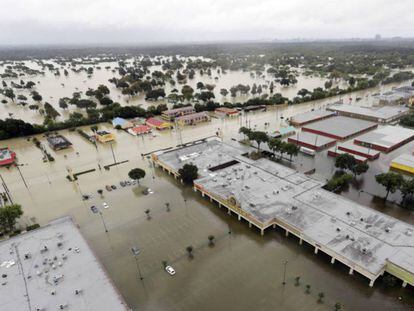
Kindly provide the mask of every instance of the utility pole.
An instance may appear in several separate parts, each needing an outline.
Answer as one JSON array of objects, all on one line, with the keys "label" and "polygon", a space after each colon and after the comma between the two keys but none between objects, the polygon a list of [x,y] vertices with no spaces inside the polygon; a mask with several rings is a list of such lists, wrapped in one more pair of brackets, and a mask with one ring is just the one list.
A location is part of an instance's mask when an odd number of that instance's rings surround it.
[{"label": "utility pole", "polygon": [[288,260],[286,260],[282,263],[284,264],[284,269],[283,280],[282,285],[285,285],[286,283],[286,270],[288,262]]},{"label": "utility pole", "polygon": [[131,251],[135,259],[136,263],[137,270],[141,281],[144,279],[141,273],[141,272],[138,260],[138,255],[140,254],[140,250],[139,247],[135,246],[131,248]]},{"label": "utility pole", "polygon": [[27,189],[28,189],[28,186],[23,176],[19,166],[20,166],[19,164],[15,164],[16,167],[19,173],[24,184]]},{"label": "utility pole", "polygon": [[104,219],[103,215],[101,211],[99,211],[99,214],[102,220],[104,228],[105,228],[105,232],[108,233],[108,230]]},{"label": "utility pole", "polygon": [[112,143],[111,141],[110,146],[114,161],[114,164],[118,163],[116,161],[116,160],[113,148]]}]

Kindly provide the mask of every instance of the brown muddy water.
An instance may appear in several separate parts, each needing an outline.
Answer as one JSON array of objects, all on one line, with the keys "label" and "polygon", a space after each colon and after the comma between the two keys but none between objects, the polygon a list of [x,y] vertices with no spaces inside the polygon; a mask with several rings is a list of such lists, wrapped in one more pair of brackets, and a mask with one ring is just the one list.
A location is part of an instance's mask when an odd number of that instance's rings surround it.
[{"label": "brown muddy water", "polygon": [[[340,302],[346,310],[414,310],[413,288],[384,289],[379,279],[373,288],[369,288],[367,279],[358,275],[350,276],[346,267],[338,263],[331,265],[328,257],[322,254],[314,255],[311,247],[304,245],[300,246],[295,238],[285,237],[283,231],[269,230],[263,238],[257,230],[229,215],[158,169],[154,169],[142,154],[162,148],[177,146],[180,135],[185,142],[213,135],[220,129],[225,141],[239,137],[237,133],[240,124],[249,124],[253,127],[271,132],[285,124],[284,119],[300,112],[321,108],[336,99],[331,99],[252,114],[233,120],[214,119],[209,123],[183,129],[181,135],[175,130],[159,133],[154,137],[134,137],[122,131],[116,131],[116,141],[113,145],[116,161],[130,160],[126,163],[113,167],[108,171],[98,169],[98,164],[102,166],[114,162],[110,145],[99,145],[97,149],[75,132],[61,131],[73,144],[73,148],[51,153],[57,159],[52,163],[43,163],[41,153],[32,142],[22,138],[2,141],[1,146],[8,146],[18,153],[21,173],[29,185],[26,189],[17,170],[1,168],[0,172],[12,193],[14,201],[22,204],[25,214],[21,222],[29,224],[36,221],[43,225],[54,218],[69,214],[74,216],[82,232],[131,308],[135,310],[332,310],[335,303]],[[351,189],[343,195],[414,224],[414,217],[411,212],[398,208],[378,205],[370,193],[381,195],[382,190],[372,181],[376,172],[387,170],[390,161],[395,155],[414,148],[413,142],[372,163],[370,170],[361,181],[364,193]],[[315,159],[299,156],[293,165],[302,172],[314,167],[321,179],[329,177],[333,169],[333,163],[323,151]],[[140,186],[120,188],[119,181],[127,179],[128,170],[136,167],[144,168],[147,173]],[[78,183],[70,183],[65,177],[69,167],[76,172],[95,168],[95,172],[79,176]],[[137,262],[144,278],[140,282],[136,264],[130,250],[135,244],[142,249]],[[163,259],[172,265],[178,273],[172,278],[162,269]],[[92,204],[100,208],[109,233],[105,233],[102,219],[90,211]],[[347,98],[360,96],[369,104],[372,90],[345,96]],[[99,196],[96,191],[114,183],[118,189]],[[194,259],[188,259],[185,248],[191,244],[194,248]],[[207,238],[212,233],[216,238],[215,247],[209,247]],[[286,285],[282,285],[284,260],[287,260]],[[142,195],[143,186],[152,188],[154,194]],[[83,202],[80,194],[92,194],[94,198]],[[317,303],[319,291],[325,294],[324,303]],[[301,276],[300,286],[294,286],[294,279]],[[108,124],[101,124],[100,128],[114,130]],[[147,220],[145,209],[150,209],[151,220]],[[307,283],[311,286],[310,294],[304,293]],[[109,209],[102,209],[102,202],[108,202]],[[170,203],[171,211],[165,209],[166,202]],[[45,144],[44,137],[38,137]],[[397,193],[392,199],[398,199]]]}]

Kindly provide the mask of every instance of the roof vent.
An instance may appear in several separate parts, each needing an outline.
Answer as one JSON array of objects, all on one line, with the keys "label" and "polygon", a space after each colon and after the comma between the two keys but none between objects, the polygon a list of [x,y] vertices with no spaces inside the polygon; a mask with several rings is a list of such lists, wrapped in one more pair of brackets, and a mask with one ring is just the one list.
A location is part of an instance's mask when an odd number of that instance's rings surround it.
[{"label": "roof vent", "polygon": [[336,231],[339,232],[342,230],[338,227],[337,229],[336,227]]},{"label": "roof vent", "polygon": [[385,230],[385,232],[389,233],[391,231],[390,227],[386,227]]}]

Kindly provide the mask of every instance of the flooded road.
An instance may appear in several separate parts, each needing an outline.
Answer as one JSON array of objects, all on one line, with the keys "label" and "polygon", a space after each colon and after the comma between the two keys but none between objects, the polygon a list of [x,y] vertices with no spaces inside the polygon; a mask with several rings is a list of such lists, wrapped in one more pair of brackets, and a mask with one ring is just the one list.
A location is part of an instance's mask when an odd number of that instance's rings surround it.
[{"label": "flooded road", "polygon": [[[52,219],[68,214],[74,216],[82,232],[108,271],[110,276],[130,306],[135,310],[332,310],[335,303],[340,302],[346,310],[412,310],[414,306],[413,288],[385,290],[379,279],[372,289],[365,278],[357,275],[348,275],[348,269],[340,264],[330,265],[330,259],[322,254],[314,255],[312,247],[298,244],[296,239],[284,236],[284,232],[269,230],[263,237],[246,223],[237,220],[161,171],[152,167],[147,159],[141,155],[158,149],[176,146],[180,141],[187,142],[214,135],[219,128],[225,141],[240,138],[238,131],[241,124],[249,124],[253,128],[272,132],[286,124],[285,119],[298,113],[321,108],[339,98],[334,98],[295,106],[281,107],[262,113],[253,113],[231,120],[214,118],[208,123],[182,129],[181,134],[176,130],[157,133],[157,137],[134,137],[122,131],[116,131],[108,124],[99,124],[100,128],[116,132],[116,141],[113,145],[115,160],[129,162],[111,167],[109,171],[98,168],[114,162],[110,146],[99,144],[97,149],[73,130],[60,132],[73,143],[73,148],[51,153],[56,162],[42,163],[42,153],[32,142],[22,138],[3,141],[1,145],[12,148],[18,155],[22,175],[14,168],[1,168],[0,173],[11,191],[13,200],[23,206],[24,214],[21,223],[30,224],[35,221],[44,224]],[[362,193],[352,188],[343,195],[352,199],[414,224],[413,213],[400,208],[382,207],[371,194],[381,195],[383,191],[373,182],[374,174],[388,169],[389,162],[398,154],[414,149],[413,142],[371,163],[371,169],[360,181],[366,192]],[[333,160],[327,157],[325,151],[312,158],[299,155],[292,164],[301,172],[315,167],[318,178],[329,178],[333,170]],[[136,167],[144,168],[147,173],[140,186],[119,187],[119,181],[127,179],[128,170]],[[346,95],[345,99],[363,97],[361,104],[372,104],[370,94],[379,90],[375,89]],[[75,184],[65,179],[68,169],[78,172],[95,168],[93,173],[81,175]],[[130,251],[132,246],[139,246],[138,266],[144,278],[140,282],[136,263]],[[177,273],[173,278],[163,270],[162,261],[166,261],[173,266]],[[96,191],[113,183],[119,189],[99,195]],[[191,244],[194,248],[194,259],[189,259],[185,249]],[[102,211],[103,219],[90,211],[93,204]],[[215,247],[208,246],[208,235],[214,235],[216,239]],[[94,198],[82,202],[81,194],[91,194]],[[145,185],[155,192],[149,195],[142,194]],[[317,303],[319,292],[325,293],[324,303]],[[286,259],[286,286],[282,285]],[[150,209],[151,220],[146,219],[145,209]],[[300,276],[300,285],[295,287],[294,278]],[[45,138],[39,134],[38,139],[46,145]],[[306,293],[305,285],[310,285],[310,294]],[[102,207],[103,201],[109,205],[108,210]],[[170,212],[164,206],[170,202]],[[90,132],[90,127],[84,127],[85,132]],[[28,188],[24,185],[22,178],[26,180]],[[397,194],[390,199],[397,199]]]}]

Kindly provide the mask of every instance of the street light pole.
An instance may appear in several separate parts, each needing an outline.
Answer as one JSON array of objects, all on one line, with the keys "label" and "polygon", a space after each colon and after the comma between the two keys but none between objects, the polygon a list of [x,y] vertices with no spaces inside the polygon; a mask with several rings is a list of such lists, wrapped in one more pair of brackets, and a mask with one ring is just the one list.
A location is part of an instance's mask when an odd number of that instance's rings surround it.
[{"label": "street light pole", "polygon": [[108,230],[104,219],[103,215],[101,211],[99,211],[99,216],[100,214],[103,223],[104,229],[105,227],[105,232],[108,233]]},{"label": "street light pole", "polygon": [[286,260],[282,263],[284,264],[284,269],[283,280],[282,285],[285,285],[286,283],[286,270],[288,262],[288,260]]},{"label": "street light pole", "polygon": [[19,166],[21,165],[17,164],[16,163],[16,167],[19,173],[24,184],[27,189],[28,189],[28,186],[23,176]]},{"label": "street light pole", "polygon": [[131,251],[135,259],[136,263],[137,270],[141,281],[144,279],[141,273],[141,272],[138,260],[138,256],[140,253],[140,249],[137,247],[135,246],[131,248]]},{"label": "street light pole", "polygon": [[111,151],[113,156],[114,162],[114,164],[117,163],[116,160],[113,148],[112,143],[113,142],[110,143]]}]

